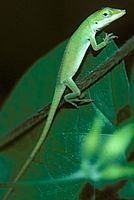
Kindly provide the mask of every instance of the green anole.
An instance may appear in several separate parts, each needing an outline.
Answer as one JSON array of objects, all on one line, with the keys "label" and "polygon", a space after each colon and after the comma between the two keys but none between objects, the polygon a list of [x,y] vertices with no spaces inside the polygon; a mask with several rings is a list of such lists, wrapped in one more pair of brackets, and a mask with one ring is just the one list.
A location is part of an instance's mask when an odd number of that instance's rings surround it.
[{"label": "green anole", "polygon": [[[78,28],[73,34],[70,39],[65,50],[59,71],[57,79],[57,81],[53,98],[52,102],[46,123],[42,133],[36,145],[28,158],[24,164],[16,177],[13,182],[16,183],[20,178],[35,157],[42,145],[46,138],[48,132],[52,123],[55,113],[62,97],[64,92],[67,87],[73,92],[64,96],[65,101],[72,104],[72,105],[76,106],[75,102],[86,102],[87,100],[79,98],[81,94],[79,89],[75,83],[72,78],[75,75],[79,68],[86,52],[90,45],[92,46],[93,50],[97,51],[101,49],[107,45],[111,40],[112,39],[118,37],[113,35],[113,33],[107,34],[101,43],[97,44],[95,37],[96,33],[106,26],[110,24],[110,23],[123,16],[126,12],[125,10],[106,7],[106,8],[101,9],[92,14],[84,20]],[[8,192],[6,194],[4,198],[5,199],[6,199],[13,188],[10,188]]]}]

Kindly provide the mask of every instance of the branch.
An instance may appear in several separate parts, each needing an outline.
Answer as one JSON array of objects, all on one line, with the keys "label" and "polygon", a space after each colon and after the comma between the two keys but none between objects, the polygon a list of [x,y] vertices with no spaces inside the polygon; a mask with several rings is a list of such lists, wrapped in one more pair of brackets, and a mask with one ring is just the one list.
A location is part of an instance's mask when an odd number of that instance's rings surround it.
[{"label": "branch", "polygon": [[[122,45],[122,47],[117,50],[106,62],[100,65],[85,78],[79,83],[77,84],[80,90],[82,91],[86,89],[91,87],[93,84],[99,80],[105,75],[110,72],[110,70],[118,66],[117,64],[124,58],[133,51],[134,51],[134,35],[133,37],[129,39],[126,43]],[[40,110],[31,117],[26,120],[20,125],[7,134],[8,135],[1,139],[0,144],[0,149],[2,149],[4,148],[16,139],[20,137],[25,133],[31,128],[32,128],[42,121],[48,114],[50,108],[50,104]],[[65,104],[64,100],[62,100],[59,106],[60,107],[64,105],[62,104]],[[67,91],[66,94],[68,91],[67,89]]]}]

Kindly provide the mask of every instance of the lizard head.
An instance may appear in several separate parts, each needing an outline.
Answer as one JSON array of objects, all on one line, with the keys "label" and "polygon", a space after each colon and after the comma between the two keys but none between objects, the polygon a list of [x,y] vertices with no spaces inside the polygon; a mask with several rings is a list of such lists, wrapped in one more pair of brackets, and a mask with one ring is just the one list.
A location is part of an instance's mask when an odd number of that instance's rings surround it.
[{"label": "lizard head", "polygon": [[99,31],[100,30],[114,21],[118,19],[124,15],[126,14],[126,10],[121,9],[117,9],[106,7],[107,8],[103,8],[96,12],[91,15],[92,16],[92,20],[93,28],[95,31]]}]

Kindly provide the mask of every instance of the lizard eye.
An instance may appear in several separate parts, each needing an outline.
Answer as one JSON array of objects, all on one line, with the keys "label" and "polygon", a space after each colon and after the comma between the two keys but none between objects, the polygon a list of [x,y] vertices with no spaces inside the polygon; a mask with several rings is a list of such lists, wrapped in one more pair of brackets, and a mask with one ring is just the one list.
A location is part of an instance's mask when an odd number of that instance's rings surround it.
[{"label": "lizard eye", "polygon": [[106,17],[108,17],[110,15],[107,13],[102,14]]}]

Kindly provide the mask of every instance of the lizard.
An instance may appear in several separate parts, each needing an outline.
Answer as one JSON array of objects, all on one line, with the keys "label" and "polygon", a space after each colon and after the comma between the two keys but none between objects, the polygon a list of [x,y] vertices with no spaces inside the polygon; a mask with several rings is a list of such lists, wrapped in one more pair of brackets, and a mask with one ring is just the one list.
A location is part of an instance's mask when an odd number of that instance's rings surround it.
[{"label": "lizard", "polygon": [[[122,9],[118,9],[106,7],[95,12],[86,18],[79,26],[72,35],[69,40],[64,52],[59,71],[58,73],[56,85],[51,106],[48,115],[45,126],[38,141],[27,159],[17,175],[13,182],[14,183],[18,182],[18,181],[26,170],[40,149],[46,138],[49,130],[53,121],[56,111],[63,95],[66,88],[69,88],[72,92],[64,96],[64,100],[72,105],[77,107],[77,104],[74,102],[86,102],[89,100],[78,98],[82,94],[73,79],[73,77],[77,72],[90,44],[94,51],[98,51],[107,45],[112,39],[117,37],[112,33],[106,34],[105,38],[98,45],[95,37],[97,32],[99,31],[121,17],[126,14],[126,10]],[[14,184],[7,192],[4,198],[6,200],[14,188]]]}]

